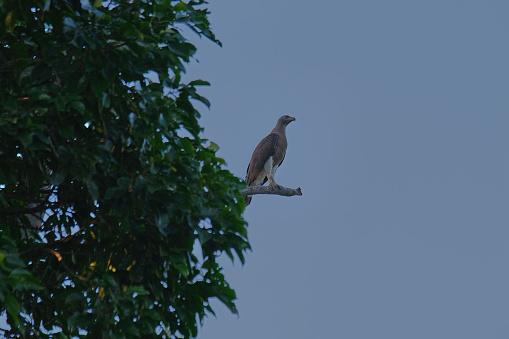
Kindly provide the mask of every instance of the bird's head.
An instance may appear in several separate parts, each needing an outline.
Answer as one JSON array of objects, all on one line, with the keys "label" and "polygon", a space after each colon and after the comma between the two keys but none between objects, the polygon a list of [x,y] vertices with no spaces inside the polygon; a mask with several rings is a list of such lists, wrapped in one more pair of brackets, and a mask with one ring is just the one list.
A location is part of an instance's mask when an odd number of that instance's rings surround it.
[{"label": "bird's head", "polygon": [[282,124],[280,125],[286,126],[291,122],[296,120],[295,118],[288,115],[284,115],[280,117],[278,121],[278,124]]}]

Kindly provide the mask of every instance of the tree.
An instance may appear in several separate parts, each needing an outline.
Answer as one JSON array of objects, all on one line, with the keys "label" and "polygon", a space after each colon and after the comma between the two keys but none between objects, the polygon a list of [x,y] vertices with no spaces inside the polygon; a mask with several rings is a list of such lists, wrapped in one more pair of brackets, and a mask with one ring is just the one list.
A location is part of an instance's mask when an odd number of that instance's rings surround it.
[{"label": "tree", "polygon": [[194,337],[207,312],[214,314],[208,300],[216,297],[235,313],[235,293],[226,282],[216,258],[224,252],[233,262],[235,254],[244,264],[244,253],[249,247],[245,222],[242,217],[244,202],[240,191],[244,183],[224,168],[224,160],[216,156],[217,145],[201,138],[200,115],[192,103],[193,99],[208,105],[208,100],[198,94],[196,87],[209,84],[201,79],[182,84],[181,75],[197,49],[181,33],[187,29],[220,44],[210,29],[205,1],[138,0],[124,1],[50,0],[2,0],[0,6],[0,313],[6,314],[11,330],[0,330],[5,337],[71,337],[118,338],[141,337],[185,338]]}]

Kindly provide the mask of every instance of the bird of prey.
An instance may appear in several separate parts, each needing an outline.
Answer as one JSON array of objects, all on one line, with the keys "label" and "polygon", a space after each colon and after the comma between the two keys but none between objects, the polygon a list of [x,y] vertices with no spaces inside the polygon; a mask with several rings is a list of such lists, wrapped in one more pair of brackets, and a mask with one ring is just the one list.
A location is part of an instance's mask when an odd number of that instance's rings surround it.
[{"label": "bird of prey", "polygon": [[[270,187],[281,187],[274,181],[274,176],[277,169],[282,163],[285,157],[287,147],[286,126],[291,122],[296,120],[295,118],[288,115],[283,115],[278,120],[276,125],[270,134],[263,138],[257,146],[254,151],[247,169],[246,182],[248,186],[253,186],[262,185],[268,181]],[[250,204],[252,196],[246,196],[245,198],[246,206]]]}]

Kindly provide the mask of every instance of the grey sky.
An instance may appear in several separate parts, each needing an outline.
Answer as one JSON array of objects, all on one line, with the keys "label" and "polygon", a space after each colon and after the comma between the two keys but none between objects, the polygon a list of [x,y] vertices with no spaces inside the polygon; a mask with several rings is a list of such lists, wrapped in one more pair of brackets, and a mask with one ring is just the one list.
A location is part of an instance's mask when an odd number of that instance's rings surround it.
[{"label": "grey sky", "polygon": [[213,85],[200,91],[213,103],[210,111],[202,107],[204,136],[219,144],[230,171],[242,178],[255,145],[273,128],[279,115],[290,114],[298,119],[287,128],[289,145],[284,163],[275,176],[278,183],[291,188],[302,187],[303,197],[255,196],[246,213],[253,252],[248,254],[246,266],[224,260],[226,277],[237,293],[240,318],[230,314],[218,301],[214,303],[218,316],[206,319],[199,339],[322,338],[361,339],[454,339],[509,339],[509,2],[505,0],[375,1],[230,1],[210,0],[212,26],[224,45],[223,49],[203,40],[198,45],[198,63],[189,66],[188,79],[203,78]]},{"label": "grey sky", "polygon": [[298,119],[287,127],[289,145],[285,160],[275,177],[279,184],[303,189],[303,197],[255,196],[246,213],[252,247],[245,266],[225,264],[227,279],[237,291],[240,317],[233,316],[217,302],[217,318],[207,318],[199,339],[320,338],[368,339],[509,338],[509,1],[450,1],[211,1],[211,22],[224,47],[220,48],[204,41],[198,44],[198,64],[190,65],[188,77],[210,80],[212,87],[200,91],[212,102],[212,111],[202,110],[206,137],[221,145],[220,153],[233,173],[243,178],[254,146],[273,128],[279,115],[290,114]]}]

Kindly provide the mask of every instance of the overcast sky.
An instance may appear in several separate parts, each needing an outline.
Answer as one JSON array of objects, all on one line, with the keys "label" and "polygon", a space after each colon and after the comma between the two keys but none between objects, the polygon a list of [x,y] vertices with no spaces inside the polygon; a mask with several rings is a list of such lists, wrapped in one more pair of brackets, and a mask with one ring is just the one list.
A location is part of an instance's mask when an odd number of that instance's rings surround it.
[{"label": "overcast sky", "polygon": [[213,85],[200,91],[213,103],[210,111],[200,106],[205,137],[217,142],[231,172],[243,178],[254,147],[273,128],[279,116],[287,113],[298,119],[287,127],[288,151],[275,180],[282,185],[303,190],[302,197],[255,196],[245,213],[253,252],[248,253],[246,265],[224,263],[226,278],[238,294],[239,318],[216,301],[217,318],[207,317],[199,339],[322,338],[361,339],[457,339],[509,339],[509,2],[505,0],[351,1],[232,1],[210,0],[211,20],[215,32],[224,45],[223,49],[204,40],[197,44],[199,63],[190,64],[187,79],[203,78]]},{"label": "overcast sky", "polygon": [[210,1],[211,23],[224,47],[220,48],[204,40],[198,44],[197,64],[189,66],[188,79],[201,78],[211,81],[212,87],[200,91],[213,103],[210,111],[203,107],[204,136],[218,143],[230,171],[243,178],[254,147],[274,126],[278,117],[286,113],[298,119],[287,127],[288,149],[283,165],[276,174],[276,181],[285,187],[302,187],[303,197],[255,196],[245,213],[253,252],[248,254],[245,266],[225,264],[226,277],[237,292],[240,315],[238,319],[217,302],[217,319],[210,315],[200,333],[199,339],[320,338],[363,339],[509,338],[509,1],[377,1]]}]

